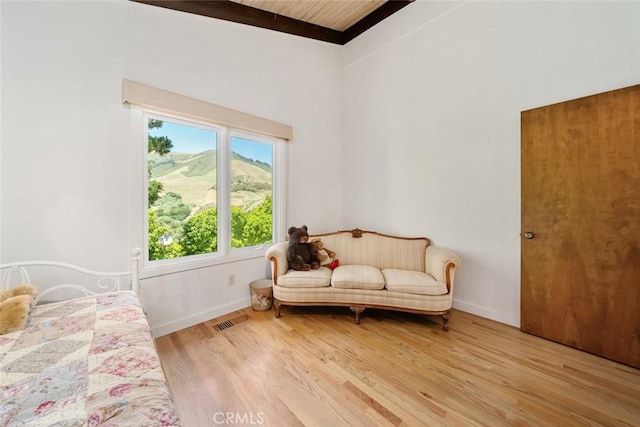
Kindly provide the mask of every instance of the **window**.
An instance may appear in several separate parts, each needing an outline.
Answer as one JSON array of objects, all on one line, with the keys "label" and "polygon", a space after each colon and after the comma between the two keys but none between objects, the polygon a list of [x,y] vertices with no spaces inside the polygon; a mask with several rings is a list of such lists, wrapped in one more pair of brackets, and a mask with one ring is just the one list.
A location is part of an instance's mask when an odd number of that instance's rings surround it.
[{"label": "window", "polygon": [[291,126],[186,96],[125,79],[122,86],[123,103],[130,105],[136,137],[139,142],[132,150],[131,174],[139,184],[132,189],[132,214],[131,231],[135,244],[145,248],[141,277],[147,277],[242,259],[264,256],[265,245],[286,234],[286,143],[292,136]]},{"label": "window", "polygon": [[[143,166],[146,179],[146,213],[145,242],[149,265],[169,263],[173,260],[182,261],[207,257],[221,257],[237,255],[273,242],[274,230],[274,187],[279,183],[274,172],[279,166],[276,154],[283,144],[282,140],[230,129],[226,127],[199,123],[146,111],[142,115],[146,129],[147,155]],[[283,209],[275,209],[276,214]]]}]

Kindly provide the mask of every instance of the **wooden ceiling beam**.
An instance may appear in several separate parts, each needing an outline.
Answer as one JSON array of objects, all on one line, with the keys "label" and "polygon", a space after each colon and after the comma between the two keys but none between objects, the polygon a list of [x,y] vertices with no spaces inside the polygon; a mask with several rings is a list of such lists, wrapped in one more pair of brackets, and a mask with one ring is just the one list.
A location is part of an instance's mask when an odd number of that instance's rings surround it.
[{"label": "wooden ceiling beam", "polygon": [[270,12],[251,7],[228,0],[130,0],[136,2],[228,21],[254,26],[341,45],[345,44],[386,18],[409,4],[415,0],[389,0],[358,22],[342,32]]},{"label": "wooden ceiling beam", "polygon": [[187,0],[130,0],[136,2],[170,9],[234,22],[296,35],[341,45],[342,32],[338,31],[262,10],[228,0],[199,1]]},{"label": "wooden ceiling beam", "polygon": [[344,45],[391,15],[413,2],[415,0],[389,0],[359,21],[341,33],[341,44]]}]

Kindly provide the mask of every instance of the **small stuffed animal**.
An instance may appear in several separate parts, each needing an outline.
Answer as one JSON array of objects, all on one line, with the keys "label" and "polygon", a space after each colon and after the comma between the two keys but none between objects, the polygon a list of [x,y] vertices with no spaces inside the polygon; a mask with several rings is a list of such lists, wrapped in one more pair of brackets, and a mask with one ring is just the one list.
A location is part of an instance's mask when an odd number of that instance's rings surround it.
[{"label": "small stuffed animal", "polygon": [[301,271],[308,271],[312,269],[318,269],[320,266],[320,262],[317,249],[309,241],[308,229],[306,225],[302,225],[302,227],[291,227],[288,229],[289,241],[289,245],[287,249],[287,259],[289,264],[289,268]]},{"label": "small stuffed animal", "polygon": [[0,291],[0,335],[16,331],[22,329],[26,321],[33,298],[37,291],[36,287],[32,285],[21,285],[5,291]]},{"label": "small stuffed animal", "polygon": [[321,260],[321,265],[326,267],[334,271],[339,265],[339,260],[336,256],[336,253],[324,247],[323,243],[318,239],[318,242],[312,242],[317,248],[319,247],[322,249],[318,249],[318,256]]},{"label": "small stuffed animal", "polygon": [[321,239],[315,238],[310,241],[314,246],[318,252],[318,257],[322,266],[327,266],[328,268],[335,269],[338,265],[338,261],[339,260],[335,259],[336,253],[333,251],[325,247]]}]

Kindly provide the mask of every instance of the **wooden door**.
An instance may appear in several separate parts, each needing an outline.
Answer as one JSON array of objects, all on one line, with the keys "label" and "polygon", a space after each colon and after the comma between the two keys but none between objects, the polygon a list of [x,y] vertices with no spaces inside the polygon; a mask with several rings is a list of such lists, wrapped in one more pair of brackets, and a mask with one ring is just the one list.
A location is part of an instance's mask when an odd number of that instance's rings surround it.
[{"label": "wooden door", "polygon": [[522,112],[521,117],[521,175],[522,191],[521,232],[521,330],[636,367],[640,366],[640,85],[630,87]]}]

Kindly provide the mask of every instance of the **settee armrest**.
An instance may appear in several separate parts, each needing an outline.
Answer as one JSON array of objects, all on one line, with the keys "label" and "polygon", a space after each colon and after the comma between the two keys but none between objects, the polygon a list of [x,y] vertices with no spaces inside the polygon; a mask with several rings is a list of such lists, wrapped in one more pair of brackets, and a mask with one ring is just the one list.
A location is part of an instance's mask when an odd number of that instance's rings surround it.
[{"label": "settee armrest", "polygon": [[265,258],[270,261],[272,274],[272,278],[274,283],[276,284],[277,278],[285,274],[288,270],[287,250],[289,245],[289,241],[284,241],[275,244],[268,248],[265,254]]},{"label": "settee armrest", "polygon": [[432,275],[438,281],[446,283],[449,292],[452,292],[454,280],[455,270],[462,264],[460,259],[452,250],[434,246],[428,246],[426,250],[426,272]]}]

